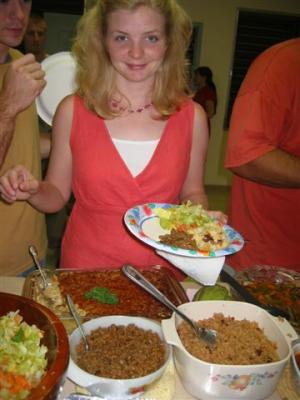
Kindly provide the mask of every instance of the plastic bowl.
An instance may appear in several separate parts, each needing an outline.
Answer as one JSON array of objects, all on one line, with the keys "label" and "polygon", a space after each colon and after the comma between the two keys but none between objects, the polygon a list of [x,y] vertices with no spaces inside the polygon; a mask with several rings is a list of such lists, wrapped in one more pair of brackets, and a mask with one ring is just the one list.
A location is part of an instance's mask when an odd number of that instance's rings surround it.
[{"label": "plastic bowl", "polygon": [[28,398],[31,400],[52,400],[56,399],[65,379],[69,360],[69,347],[68,336],[63,324],[55,314],[47,308],[30,299],[20,296],[0,292],[0,316],[6,315],[9,311],[15,311],[19,310],[19,313],[27,323],[31,325],[35,324],[40,329],[44,332],[44,336],[42,342],[48,349],[47,355],[48,363],[47,370],[40,383],[31,392]]},{"label": "plastic bowl", "polygon": [[[132,399],[139,397],[145,390],[146,386],[159,379],[167,368],[168,364],[172,357],[172,348],[165,342],[166,354],[165,363],[157,370],[145,376],[132,379],[112,379],[93,375],[88,373],[79,367],[76,363],[76,348],[81,339],[78,327],[72,333],[69,338],[70,342],[70,362],[68,372],[68,377],[76,384],[84,388],[87,388],[96,383],[98,387],[97,391],[94,387],[92,394],[101,396],[107,400]],[[108,327],[113,324],[125,326],[132,324],[146,330],[151,330],[159,335],[163,341],[163,335],[161,327],[159,323],[149,319],[140,317],[120,316],[106,316],[92,319],[82,325],[87,335],[93,330],[101,327],[103,328]]]}]

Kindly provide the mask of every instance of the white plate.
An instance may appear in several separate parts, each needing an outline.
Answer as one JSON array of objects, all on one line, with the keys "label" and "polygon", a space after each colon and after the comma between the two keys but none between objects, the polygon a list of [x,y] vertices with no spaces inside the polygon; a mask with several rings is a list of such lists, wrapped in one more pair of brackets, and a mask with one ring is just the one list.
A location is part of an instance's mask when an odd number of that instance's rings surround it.
[{"label": "white plate", "polygon": [[138,205],[130,209],[125,213],[124,220],[127,227],[132,234],[145,243],[157,249],[173,254],[191,257],[220,257],[235,253],[243,247],[244,243],[242,236],[231,227],[225,224],[224,228],[230,243],[226,248],[210,252],[200,252],[200,251],[184,249],[169,245],[159,242],[159,235],[167,233],[159,224],[159,217],[153,212],[157,208],[169,208],[175,205],[172,204],[162,203],[146,203],[148,204]]},{"label": "white plate", "polygon": [[76,63],[70,52],[64,51],[51,55],[41,62],[42,68],[45,72],[45,79],[48,83],[40,95],[36,100],[37,111],[39,116],[49,125],[52,125],[52,120],[57,107],[60,101],[66,96],[74,92],[76,88],[74,80]]}]

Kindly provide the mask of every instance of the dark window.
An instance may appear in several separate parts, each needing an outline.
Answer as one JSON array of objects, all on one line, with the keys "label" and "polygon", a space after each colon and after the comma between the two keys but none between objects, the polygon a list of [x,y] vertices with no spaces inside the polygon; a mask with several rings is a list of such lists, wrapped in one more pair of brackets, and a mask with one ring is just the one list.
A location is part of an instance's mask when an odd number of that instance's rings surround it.
[{"label": "dark window", "polygon": [[252,61],[262,52],[269,47],[276,43],[296,37],[300,36],[300,16],[285,15],[281,14],[244,11],[240,10],[238,16],[238,21],[234,54],[233,59],[231,82],[226,115],[223,127],[228,128],[233,105],[236,95],[248,69]]},{"label": "dark window", "polygon": [[84,0],[32,0],[32,11],[41,13],[46,12],[60,13],[67,14],[79,14],[79,15],[83,14],[84,8]]}]

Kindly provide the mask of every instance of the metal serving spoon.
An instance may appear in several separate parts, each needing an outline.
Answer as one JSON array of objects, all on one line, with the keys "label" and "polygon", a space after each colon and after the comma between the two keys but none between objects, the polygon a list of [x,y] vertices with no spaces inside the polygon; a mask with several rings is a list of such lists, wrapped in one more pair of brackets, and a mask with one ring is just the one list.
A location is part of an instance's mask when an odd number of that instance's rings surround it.
[{"label": "metal serving spoon", "polygon": [[85,351],[89,351],[90,349],[88,340],[86,334],[82,325],[80,321],[80,318],[76,310],[75,306],[71,297],[69,294],[66,294],[67,303],[71,313],[76,323],[82,338],[84,342],[84,345]]},{"label": "metal serving spoon", "polygon": [[216,341],[217,333],[215,330],[210,329],[201,327],[197,325],[195,321],[194,321],[188,317],[181,311],[162,293],[151,283],[138,271],[133,267],[129,265],[124,265],[122,268],[123,273],[130,279],[149,293],[159,301],[167,307],[176,313],[192,327],[194,331],[198,338],[205,341],[210,345],[214,345]]},{"label": "metal serving spoon", "polygon": [[31,245],[30,247],[29,245],[29,252],[32,257],[35,264],[38,269],[42,279],[43,283],[43,289],[45,289],[52,284],[48,281],[48,280],[44,271],[38,259],[38,253],[35,247],[36,246]]}]

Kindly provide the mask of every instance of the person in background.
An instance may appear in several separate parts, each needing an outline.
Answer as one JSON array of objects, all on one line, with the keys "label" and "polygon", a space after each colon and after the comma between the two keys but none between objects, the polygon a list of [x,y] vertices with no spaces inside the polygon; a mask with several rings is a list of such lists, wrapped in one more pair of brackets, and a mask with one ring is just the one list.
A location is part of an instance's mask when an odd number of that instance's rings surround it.
[{"label": "person in background", "polygon": [[32,53],[35,57],[38,62],[42,62],[48,55],[45,48],[46,44],[47,36],[47,23],[43,16],[39,14],[32,13],[30,16],[26,32],[24,38],[23,45],[25,53]]},{"label": "person in background", "polygon": [[299,116],[300,104],[300,38],[298,38],[276,44],[262,53],[251,65],[241,86],[234,104],[230,125],[225,165],[234,173],[229,214],[229,223],[244,236],[247,241],[242,251],[227,258],[227,263],[237,269],[243,269],[257,265],[268,265],[284,267],[300,271],[300,252],[298,227],[300,226],[300,120]]},{"label": "person in background", "polygon": [[203,178],[208,141],[208,129],[205,111],[188,96],[185,53],[188,46],[193,25],[182,8],[173,0],[131,0],[98,0],[93,8],[85,13],[80,21],[73,51],[78,67],[76,79],[78,90],[75,95],[67,96],[60,104],[54,117],[53,144],[46,180],[41,182],[27,169],[22,166],[13,168],[0,178],[0,190],[4,199],[12,205],[17,200],[25,200],[40,211],[51,212],[59,210],[68,200],[73,188],[75,203],[68,222],[62,245],[61,267],[107,269],[129,263],[139,267],[147,267],[157,264],[165,265],[173,270],[179,276],[183,276],[151,248],[132,236],[123,224],[124,213],[135,205],[149,202],[168,203],[180,203],[188,200],[208,206],[203,183]]},{"label": "person in background", "polygon": [[[34,100],[41,92],[45,86],[44,73],[32,54],[23,56],[19,51],[12,48],[18,46],[21,42],[26,29],[31,7],[31,1],[19,0],[10,0],[0,3],[0,175],[2,175],[13,166],[20,163],[30,170],[37,177],[41,177],[40,147],[38,123]],[[0,205],[0,275],[17,275],[22,273],[32,266],[33,262],[28,252],[29,245],[35,245],[41,258],[45,257],[47,245],[44,215],[27,202],[16,202],[10,205],[1,198]]]},{"label": "person in background", "polygon": [[217,102],[217,94],[216,87],[213,81],[213,74],[210,68],[206,66],[199,66],[194,72],[194,84],[196,88],[196,91],[194,95],[194,101],[198,103],[203,107],[206,112],[208,120],[209,127],[210,129],[210,119],[214,116],[216,112]]}]

